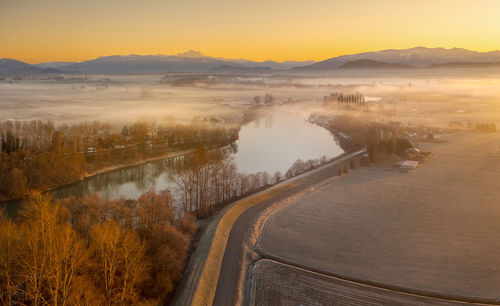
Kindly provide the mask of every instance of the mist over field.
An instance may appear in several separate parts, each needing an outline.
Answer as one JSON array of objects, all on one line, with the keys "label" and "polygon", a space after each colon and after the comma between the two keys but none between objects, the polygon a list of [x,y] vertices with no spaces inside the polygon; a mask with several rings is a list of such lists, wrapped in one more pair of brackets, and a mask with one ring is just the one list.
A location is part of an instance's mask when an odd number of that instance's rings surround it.
[{"label": "mist over field", "polygon": [[131,122],[140,118],[151,117],[161,118],[172,117],[177,120],[191,120],[196,116],[223,116],[234,115],[251,103],[254,96],[272,94],[277,103],[292,102],[319,102],[325,96],[337,91],[350,92],[358,92],[373,100],[373,104],[380,103],[387,107],[394,107],[397,114],[418,122],[443,125],[442,119],[430,118],[427,114],[437,112],[451,120],[495,120],[500,110],[500,76],[494,74],[478,77],[477,74],[449,75],[444,73],[440,74],[414,75],[409,73],[400,75],[367,73],[359,70],[357,73],[304,75],[284,74],[267,74],[256,76],[241,75],[228,78],[214,75],[218,82],[212,83],[190,83],[190,86],[177,86],[162,82],[162,75],[91,75],[85,79],[45,80],[0,81],[0,120],[53,120],[56,124],[100,120],[117,123]]},{"label": "mist over field", "polygon": [[[57,82],[53,81],[39,82],[34,81],[7,83],[0,84],[0,92],[2,112],[2,120],[52,120],[56,123],[75,123],[83,121],[103,120],[118,123],[129,123],[144,117],[154,117],[161,118],[172,116],[180,120],[191,120],[193,116],[202,114],[211,115],[219,114],[223,109],[219,104],[218,99],[224,99],[225,93],[213,93],[192,89],[173,89],[158,85],[159,76],[139,77],[124,79],[118,77],[108,78],[104,81],[97,80],[69,82]],[[236,94],[233,99],[239,99]]]},{"label": "mist over field", "polygon": [[[311,195],[275,208],[271,217],[262,216],[263,228],[245,258],[257,255],[264,260],[251,260],[242,270],[257,281],[238,284],[256,296],[255,305],[270,305],[290,301],[292,305],[312,302],[322,304],[346,295],[360,301],[375,296],[385,301],[400,300],[402,293],[396,290],[367,291],[361,287],[364,282],[375,283],[382,288],[402,287],[407,291],[426,292],[421,296],[403,297],[404,301],[438,296],[494,300],[498,273],[482,274],[498,264],[497,243],[484,243],[489,239],[496,239],[494,216],[498,215],[493,198],[498,192],[497,173],[500,144],[495,129],[500,123],[500,73],[490,70],[483,74],[475,70],[376,70],[355,69],[340,71],[279,71],[264,73],[249,72],[144,74],[130,75],[61,74],[56,76],[5,78],[0,81],[0,121],[4,125],[1,186],[9,199],[17,197],[33,186],[41,186],[75,215],[104,215],[112,211],[126,213],[112,214],[116,224],[127,224],[126,214],[140,215],[158,205],[164,209],[162,220],[170,225],[152,230],[153,235],[178,235],[183,242],[174,246],[177,257],[186,261],[198,226],[213,216],[224,216],[224,205],[239,205],[237,199],[249,197],[270,187],[297,186],[297,190],[313,186]],[[234,265],[223,264],[220,282],[227,288],[236,281],[223,270],[238,271]],[[339,274],[350,280],[362,279],[357,290],[329,278]],[[181,283],[183,266],[177,262],[175,273],[163,272],[177,284]],[[401,163],[411,158],[423,169],[401,170]],[[14,199],[6,204],[6,211],[14,215],[22,205]],[[143,258],[157,268],[161,253]],[[140,294],[147,296],[150,290],[173,290],[159,282],[159,289],[143,288]],[[36,154],[27,158],[19,154],[28,144]],[[202,255],[194,252],[188,264],[196,266]],[[227,247],[225,252],[235,252],[242,247]],[[155,253],[173,242],[166,240]],[[487,220],[492,227],[485,228],[480,220]],[[46,124],[25,123],[39,119]],[[179,296],[193,294],[187,288]],[[370,130],[379,135],[370,140]],[[379,150],[373,154],[373,140]],[[78,224],[78,231],[89,231]],[[226,292],[218,290],[216,294],[226,296]],[[90,210],[98,202],[99,210]],[[21,147],[21,140],[31,140]],[[338,97],[348,97],[348,103]]]}]

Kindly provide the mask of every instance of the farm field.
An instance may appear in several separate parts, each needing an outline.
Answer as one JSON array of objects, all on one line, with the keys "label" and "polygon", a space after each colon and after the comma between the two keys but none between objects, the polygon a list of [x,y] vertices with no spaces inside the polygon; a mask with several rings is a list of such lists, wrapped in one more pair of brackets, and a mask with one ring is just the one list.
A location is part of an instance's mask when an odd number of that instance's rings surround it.
[{"label": "farm field", "polygon": [[462,303],[419,296],[360,284],[308,271],[270,260],[265,259],[257,262],[255,269],[255,286],[252,290],[254,305],[270,306],[275,305],[358,305],[362,304],[377,305],[419,305],[461,305]]},{"label": "farm field", "polygon": [[432,158],[414,172],[401,172],[388,168],[377,167],[361,168],[332,181],[329,185],[306,196],[276,212],[267,221],[258,242],[258,248],[264,257],[270,257],[296,266],[350,279],[362,280],[384,286],[394,286],[443,296],[499,299],[500,269],[500,208],[498,200],[500,196],[500,134],[463,132],[449,135],[444,143],[424,143],[423,149],[434,152]]}]

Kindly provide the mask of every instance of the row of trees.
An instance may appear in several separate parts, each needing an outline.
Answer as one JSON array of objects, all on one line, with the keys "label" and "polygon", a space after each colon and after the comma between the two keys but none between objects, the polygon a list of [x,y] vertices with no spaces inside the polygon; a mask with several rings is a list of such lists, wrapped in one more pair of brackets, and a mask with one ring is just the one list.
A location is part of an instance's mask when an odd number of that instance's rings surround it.
[{"label": "row of trees", "polygon": [[475,128],[477,130],[484,132],[494,132],[496,131],[496,127],[495,123],[476,123]]},{"label": "row of trees", "polygon": [[202,146],[221,146],[234,142],[238,136],[239,128],[230,128],[211,122],[194,122],[190,125],[181,125],[170,122],[158,123],[154,120],[137,122],[120,130],[113,127],[109,124],[96,121],[57,127],[51,122],[31,121],[27,122],[11,121],[0,123],[0,199],[21,197],[31,190],[45,190],[76,181],[84,177],[88,173],[110,165],[128,163],[177,150],[195,148]]},{"label": "row of trees", "polygon": [[313,159],[305,161],[299,159],[289,168],[285,174],[285,177],[288,179],[301,174],[312,169],[314,169],[318,167],[327,163],[328,159],[324,156],[319,159]]},{"label": "row of trees", "polygon": [[40,152],[95,153],[127,148],[136,147],[143,153],[150,153],[165,147],[177,148],[190,147],[194,145],[217,143],[235,139],[238,135],[239,128],[227,128],[222,125],[215,125],[211,122],[201,121],[194,121],[190,124],[186,125],[175,124],[173,120],[158,122],[153,119],[138,121],[131,125],[126,125],[120,130],[108,123],[96,121],[70,125],[65,124],[57,127],[50,121],[45,122],[37,120],[31,121],[7,121],[0,123],[0,151],[7,154],[15,152],[33,153]]},{"label": "row of trees", "polygon": [[459,121],[453,121],[449,122],[449,128],[464,129],[464,128],[471,129],[475,129],[484,132],[495,132],[496,130],[496,124],[494,123],[489,123],[485,122],[475,123],[475,124],[471,122],[464,123]]},{"label": "row of trees", "polygon": [[185,156],[183,161],[175,165],[175,174],[170,177],[177,185],[181,191],[181,199],[183,203],[183,208],[185,213],[195,213],[200,216],[205,216],[210,214],[224,204],[234,200],[256,190],[274,183],[280,180],[281,176],[278,172],[272,179],[268,172],[261,172],[254,174],[248,174],[238,173],[235,163],[230,156],[230,152],[224,149],[214,150],[206,150],[200,147],[195,154]]},{"label": "row of trees", "polygon": [[54,202],[49,196],[38,194],[33,195],[19,213],[17,220],[2,218],[0,222],[0,302],[4,305],[24,304],[83,305],[127,305],[141,303],[158,305],[173,289],[175,284],[180,281],[190,241],[197,229],[197,222],[191,214],[176,221],[172,208],[173,198],[168,191],[156,193],[153,189],[136,200],[123,200],[107,201],[95,195],[80,199],[70,198]]},{"label": "row of trees", "polygon": [[359,93],[341,93],[337,92],[324,97],[324,102],[336,102],[350,104],[364,105],[366,103],[363,95]]},{"label": "row of trees", "polygon": [[331,130],[335,131],[344,135],[350,135],[347,141],[345,137],[339,137],[339,142],[341,146],[347,148],[350,146],[354,148],[363,146],[367,148],[370,161],[375,162],[384,160],[393,154],[401,156],[405,154],[407,149],[413,147],[412,143],[407,138],[400,137],[402,126],[397,123],[388,123],[388,124],[372,122],[368,117],[364,118],[348,115],[344,115],[336,116],[331,118],[319,115],[315,117],[318,122],[323,122],[325,126]]},{"label": "row of trees", "polygon": [[284,176],[279,171],[272,175],[265,171],[252,174],[238,173],[236,166],[228,151],[224,149],[210,150],[198,149],[195,154],[185,156],[183,161],[175,164],[175,172],[170,178],[176,183],[180,190],[184,213],[193,213],[201,217],[209,215],[226,204],[251,193],[277,183],[284,179],[288,179],[324,164],[328,161],[326,157],[318,159],[305,161],[297,160],[286,172]]}]

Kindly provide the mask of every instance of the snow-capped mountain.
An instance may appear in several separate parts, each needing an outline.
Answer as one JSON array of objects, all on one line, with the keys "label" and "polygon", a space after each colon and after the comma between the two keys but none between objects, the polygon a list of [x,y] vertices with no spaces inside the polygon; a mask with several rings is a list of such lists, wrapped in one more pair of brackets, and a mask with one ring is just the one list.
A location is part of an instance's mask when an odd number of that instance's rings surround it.
[{"label": "snow-capped mountain", "polygon": [[106,56],[78,63],[74,63],[63,66],[58,66],[57,68],[64,71],[71,71],[85,73],[133,73],[157,73],[180,72],[206,72],[216,70],[222,67],[237,67],[241,69],[248,69],[269,68],[279,70],[284,70],[299,66],[308,65],[315,62],[311,61],[298,62],[292,61],[279,62],[273,61],[258,62],[240,59],[235,59],[217,58],[204,55],[197,51],[191,50],[175,55],[120,55]]},{"label": "snow-capped mountain", "polygon": [[426,67],[435,64],[441,64],[453,62],[467,62],[471,63],[488,62],[496,62],[500,61],[500,51],[482,52],[473,51],[459,48],[448,49],[440,48],[436,48],[414,47],[416,48],[398,50],[392,49],[348,55],[339,56],[299,68],[300,69],[329,69],[338,68],[349,62],[364,60],[369,60],[392,64],[403,64],[418,67]]}]

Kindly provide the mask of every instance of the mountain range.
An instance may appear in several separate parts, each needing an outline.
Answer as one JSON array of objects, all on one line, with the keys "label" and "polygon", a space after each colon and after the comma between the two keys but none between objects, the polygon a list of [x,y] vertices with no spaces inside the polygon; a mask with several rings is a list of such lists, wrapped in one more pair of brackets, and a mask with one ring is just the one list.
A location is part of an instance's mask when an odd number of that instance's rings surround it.
[{"label": "mountain range", "polygon": [[361,60],[370,60],[388,64],[402,64],[422,68],[428,67],[435,64],[440,64],[464,62],[472,63],[489,62],[500,62],[500,51],[482,52],[473,51],[465,49],[457,48],[448,49],[442,48],[437,48],[415,47],[416,48],[398,50],[392,49],[354,54],[335,57],[309,65],[297,68],[306,70],[323,69],[336,69],[349,62]]},{"label": "mountain range", "polygon": [[284,70],[313,63],[313,61],[305,61],[301,62],[289,61],[282,62],[270,61],[259,62],[241,59],[235,59],[217,58],[204,55],[198,51],[191,50],[175,55],[129,55],[125,56],[119,55],[99,57],[99,58],[77,63],[69,63],[66,65],[62,65],[58,62],[54,63],[45,63],[37,65],[39,67],[49,67],[61,70],[66,72],[99,73],[131,74],[138,73],[157,73],[180,72],[209,72],[213,70],[224,71],[226,67],[228,71],[251,69],[265,69]]},{"label": "mountain range", "polygon": [[338,69],[411,69],[416,67],[411,65],[398,63],[389,63],[367,59],[360,59],[346,62],[338,67]]},{"label": "mountain range", "polygon": [[32,74],[53,73],[57,73],[61,72],[61,71],[48,67],[40,67],[12,59],[6,58],[2,58],[0,61],[0,74],[16,73],[17,74]]},{"label": "mountain range", "polygon": [[192,50],[174,55],[121,55],[105,56],[81,62],[49,62],[32,65],[12,59],[0,59],[0,73],[4,74],[9,73],[28,74],[73,72],[91,74],[132,74],[190,72],[266,72],[276,70],[306,70],[310,71],[338,69],[402,69],[425,68],[471,68],[500,67],[500,51],[480,52],[457,48],[450,49],[417,47],[416,48],[397,50],[393,49],[338,56],[320,62],[308,61],[287,61],[283,62],[269,61],[260,62],[242,59],[229,59],[206,56],[197,51]]}]

